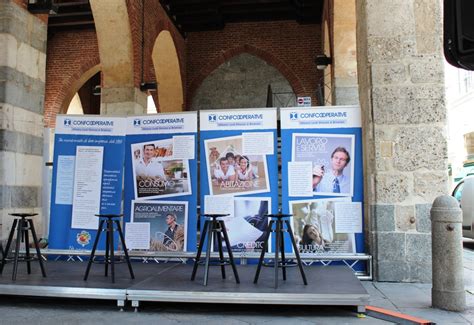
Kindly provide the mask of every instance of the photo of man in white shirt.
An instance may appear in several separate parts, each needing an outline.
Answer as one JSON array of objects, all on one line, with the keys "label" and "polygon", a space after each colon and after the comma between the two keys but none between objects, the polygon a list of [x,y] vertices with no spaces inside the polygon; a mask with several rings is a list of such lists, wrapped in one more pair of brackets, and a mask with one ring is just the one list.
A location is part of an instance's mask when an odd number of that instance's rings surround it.
[{"label": "photo of man in white shirt", "polygon": [[229,165],[227,158],[223,157],[219,159],[219,164],[220,168],[215,170],[214,173],[215,180],[219,182],[224,181],[234,181],[236,176],[235,170],[233,165]]},{"label": "photo of man in white shirt", "polygon": [[145,144],[143,147],[143,157],[138,162],[135,167],[135,172],[137,177],[158,177],[162,179],[166,179],[164,169],[162,163],[155,158],[155,144]]}]

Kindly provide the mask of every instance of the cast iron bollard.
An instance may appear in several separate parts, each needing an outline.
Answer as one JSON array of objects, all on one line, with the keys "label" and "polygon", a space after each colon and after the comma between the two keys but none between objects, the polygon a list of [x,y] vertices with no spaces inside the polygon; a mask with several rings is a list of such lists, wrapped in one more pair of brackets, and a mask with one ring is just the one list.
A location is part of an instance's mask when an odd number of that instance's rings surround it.
[{"label": "cast iron bollard", "polygon": [[465,309],[466,301],[465,297],[463,273],[462,225],[462,212],[456,199],[452,196],[444,195],[436,198],[431,209],[432,235],[432,307],[453,311],[461,311]]}]

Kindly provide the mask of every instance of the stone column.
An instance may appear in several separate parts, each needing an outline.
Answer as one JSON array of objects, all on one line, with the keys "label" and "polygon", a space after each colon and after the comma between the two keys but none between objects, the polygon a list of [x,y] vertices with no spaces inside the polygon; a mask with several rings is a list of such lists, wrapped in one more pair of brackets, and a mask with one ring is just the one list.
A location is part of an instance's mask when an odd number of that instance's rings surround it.
[{"label": "stone column", "polygon": [[355,0],[334,0],[333,19],[333,37],[334,41],[333,50],[334,77],[333,102],[336,105],[359,105],[357,77],[356,35],[356,23]]},{"label": "stone column", "polygon": [[[123,0],[91,0],[90,3],[96,29],[101,65],[102,78],[101,101],[101,107],[100,111],[101,115],[118,115],[145,114],[147,105],[147,96],[137,88],[137,84],[134,78],[134,74],[139,70],[134,66],[139,62],[134,60],[134,51],[137,50],[133,41],[132,36],[130,13],[127,7],[127,1]],[[134,2],[128,2],[130,5]]]},{"label": "stone column", "polygon": [[[11,0],[0,1],[0,112],[1,116],[0,133],[0,223],[2,227],[1,236],[4,240],[13,222],[7,214],[14,211],[19,212],[38,212],[41,216],[41,206],[43,130],[43,113],[45,85],[45,74],[47,27],[45,23]],[[34,221],[40,223],[40,216]],[[39,223],[36,229],[41,230]]]},{"label": "stone column", "polygon": [[101,115],[129,115],[146,114],[147,100],[147,94],[134,87],[128,87],[126,88],[103,88],[101,91],[101,106],[100,111]]},{"label": "stone column", "polygon": [[359,95],[363,119],[364,163],[365,177],[365,204],[368,245],[374,258],[375,278],[380,281],[430,282],[431,278],[431,228],[429,214],[431,204],[438,195],[447,193],[447,170],[446,109],[444,93],[442,50],[442,25],[440,1],[424,0],[356,0]]}]

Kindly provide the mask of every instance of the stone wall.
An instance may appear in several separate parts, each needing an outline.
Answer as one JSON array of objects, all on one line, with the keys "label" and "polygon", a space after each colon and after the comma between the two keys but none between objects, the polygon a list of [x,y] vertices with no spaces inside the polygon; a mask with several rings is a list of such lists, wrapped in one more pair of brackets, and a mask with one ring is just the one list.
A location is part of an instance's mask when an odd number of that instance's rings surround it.
[{"label": "stone wall", "polygon": [[289,82],[297,96],[313,96],[313,103],[316,103],[316,93],[317,85],[322,76],[322,72],[317,70],[314,61],[315,56],[322,53],[321,40],[321,26],[314,24],[299,24],[294,21],[272,21],[265,22],[228,23],[223,30],[214,31],[190,32],[186,40],[187,50],[186,70],[187,98],[187,107],[191,107],[194,95],[201,84],[214,70],[233,57],[243,53],[248,53],[260,58],[277,69]]},{"label": "stone wall", "polygon": [[[45,22],[32,15],[13,1],[0,1],[0,112],[1,116],[0,135],[0,225],[2,223],[1,238],[5,239],[13,222],[7,214],[13,212],[34,212],[41,213],[41,203],[43,131],[43,111],[45,80],[46,47],[47,27]],[[37,227],[39,233],[43,228]],[[35,219],[38,223],[41,218]]]},{"label": "stone wall", "polygon": [[368,244],[375,259],[375,278],[380,281],[430,282],[431,278],[431,231],[429,211],[433,201],[438,195],[447,193],[447,143],[445,131],[446,119],[442,55],[442,24],[440,2],[429,0],[361,0],[357,2],[357,20],[359,93],[363,119],[365,186],[365,204]]},{"label": "stone wall", "polygon": [[[274,96],[274,106],[292,106],[296,105],[291,86],[281,73],[276,69],[262,60],[250,54],[241,54],[231,59],[212,72],[204,81],[198,89],[193,99],[192,110],[201,109],[240,108],[265,107],[267,99],[267,88],[270,83],[273,93],[279,93]],[[278,99],[281,99],[282,103],[277,103]]]}]

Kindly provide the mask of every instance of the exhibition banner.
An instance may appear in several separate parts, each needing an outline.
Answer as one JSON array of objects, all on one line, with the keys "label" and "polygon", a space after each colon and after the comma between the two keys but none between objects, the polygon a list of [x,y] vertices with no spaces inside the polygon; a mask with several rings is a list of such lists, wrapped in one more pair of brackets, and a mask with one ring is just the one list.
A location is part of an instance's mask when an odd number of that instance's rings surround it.
[{"label": "exhibition banner", "polygon": [[[127,131],[125,151],[124,211],[126,224],[125,229],[128,248],[152,251],[196,251],[197,220],[196,216],[197,204],[197,112],[183,112],[127,117]],[[143,239],[146,236],[148,240],[148,246]]]},{"label": "exhibition banner", "polygon": [[356,106],[333,106],[335,107],[285,108],[280,109],[281,129],[282,163],[282,212],[293,214],[293,230],[300,252],[326,255],[335,254],[349,255],[364,252],[363,220],[362,215],[363,192],[362,137],[360,108]]},{"label": "exhibition banner", "polygon": [[201,213],[222,213],[231,215],[224,218],[233,252],[249,252],[262,250],[263,234],[269,219],[265,215],[277,211],[278,207],[277,120],[277,112],[275,107],[268,109],[235,109],[204,111],[200,111],[200,164]]},{"label": "exhibition banner", "polygon": [[58,115],[56,121],[50,218],[49,247],[55,249],[91,249],[94,241],[99,221],[95,214],[121,214],[121,200],[125,141],[125,118],[114,117]]}]

